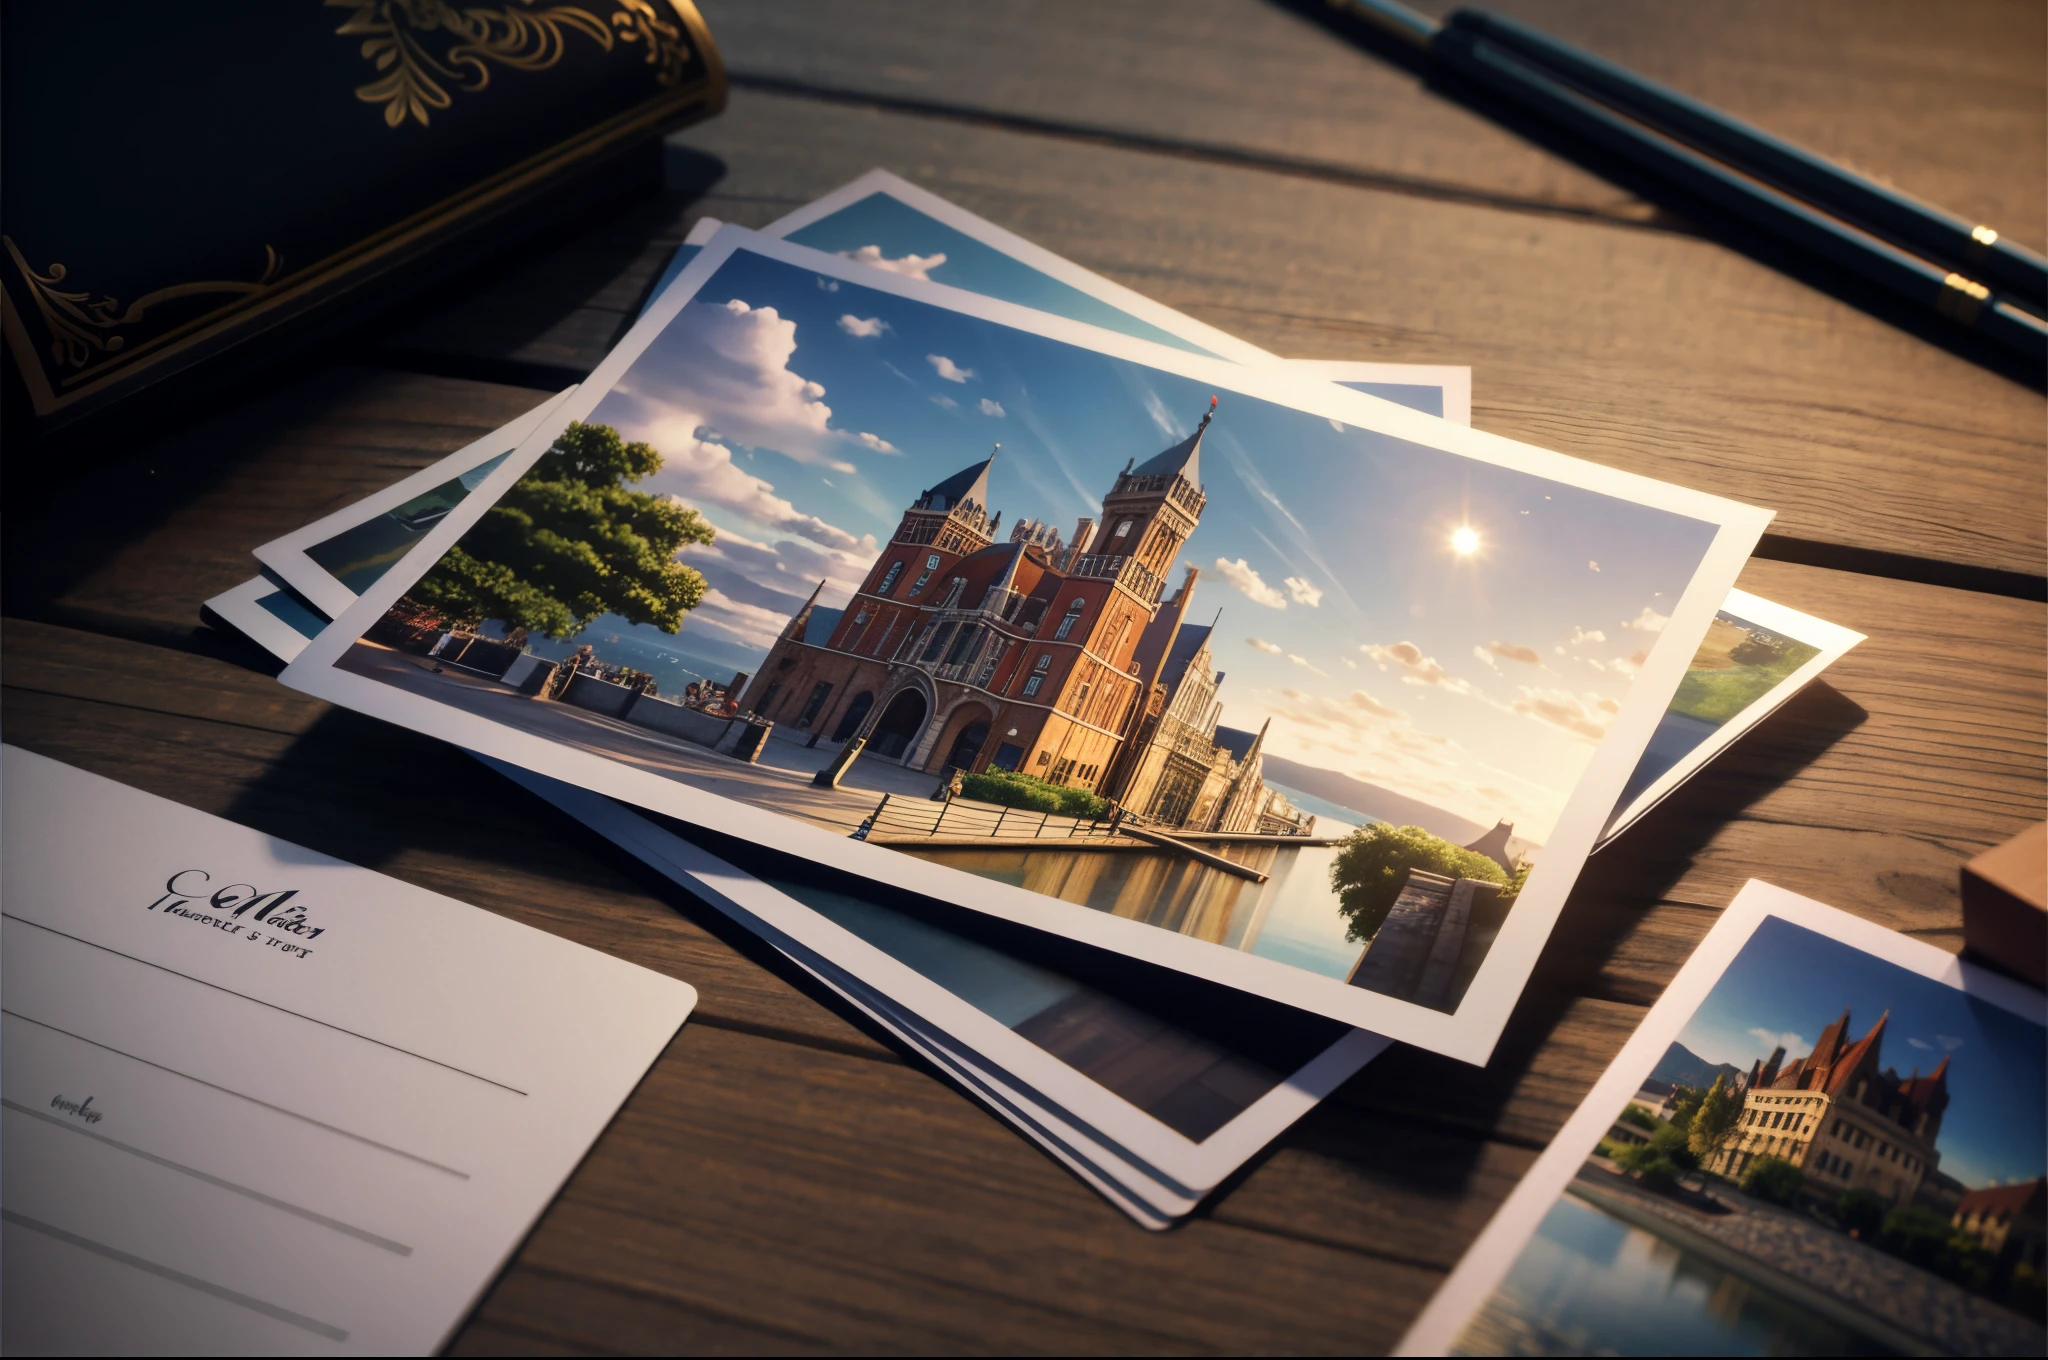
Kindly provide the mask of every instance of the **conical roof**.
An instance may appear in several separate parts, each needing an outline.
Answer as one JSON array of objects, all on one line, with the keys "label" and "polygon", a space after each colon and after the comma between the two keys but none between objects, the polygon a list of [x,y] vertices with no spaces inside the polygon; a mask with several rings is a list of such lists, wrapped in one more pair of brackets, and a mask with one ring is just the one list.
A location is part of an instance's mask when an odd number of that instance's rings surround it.
[{"label": "conical roof", "polygon": [[971,501],[985,506],[987,502],[987,476],[994,457],[993,452],[988,458],[960,470],[930,489],[925,496],[926,508],[934,510],[949,510],[963,501]]},{"label": "conical roof", "polygon": [[1214,415],[1215,402],[1212,397],[1211,408],[1204,415],[1194,433],[1131,470],[1130,475],[1136,477],[1167,477],[1177,473],[1192,485],[1199,486],[1199,453],[1202,437]]}]

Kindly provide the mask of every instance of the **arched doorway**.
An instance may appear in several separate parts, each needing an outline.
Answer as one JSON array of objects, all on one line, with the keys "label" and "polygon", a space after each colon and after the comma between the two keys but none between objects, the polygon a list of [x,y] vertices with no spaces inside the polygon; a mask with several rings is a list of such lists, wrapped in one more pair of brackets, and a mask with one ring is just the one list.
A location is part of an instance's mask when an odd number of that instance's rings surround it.
[{"label": "arched doorway", "polygon": [[961,729],[956,738],[942,768],[956,768],[962,770],[971,770],[991,727],[987,721],[976,720]]},{"label": "arched doorway", "polygon": [[831,741],[844,742],[853,736],[874,705],[874,694],[870,691],[862,691],[851,700],[841,720],[832,734]]},{"label": "arched doorway", "polygon": [[921,693],[914,688],[900,691],[886,708],[871,737],[869,747],[877,757],[900,759],[909,748],[923,726],[927,716],[927,704]]}]

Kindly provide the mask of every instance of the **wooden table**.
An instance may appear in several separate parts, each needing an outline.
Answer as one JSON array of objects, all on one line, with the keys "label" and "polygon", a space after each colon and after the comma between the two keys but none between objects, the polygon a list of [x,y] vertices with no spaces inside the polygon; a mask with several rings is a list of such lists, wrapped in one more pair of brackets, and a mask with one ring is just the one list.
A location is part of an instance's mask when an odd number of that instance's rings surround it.
[{"label": "wooden table", "polygon": [[[542,249],[57,492],[7,507],[5,738],[689,979],[703,1003],[454,1342],[457,1352],[949,1350],[1356,1351],[1388,1347],[1584,1092],[1744,879],[1758,875],[1951,949],[1960,947],[1956,865],[2044,815],[2044,414],[2041,394],[1845,302],[1827,278],[1779,273],[1717,231],[1650,203],[1283,8],[1242,0],[1012,4],[706,0],[735,79],[727,114],[674,140],[684,173],[724,162],[708,195],[672,195]],[[686,898],[648,886],[595,840],[446,747],[285,691],[248,645],[198,626],[199,601],[251,574],[249,548],[448,453],[591,369],[696,215],[758,225],[878,164],[892,168],[1049,248],[1273,350],[1293,356],[1471,363],[1478,426],[1778,509],[1778,522],[1743,587],[1868,633],[1871,640],[1587,868],[1495,1059],[1483,1070],[1403,1050],[1366,1069],[1177,1232],[1145,1234],[984,1112]],[[1505,0],[1507,10],[2041,248],[2044,240],[2044,16],[2039,5],[1720,4]]]}]

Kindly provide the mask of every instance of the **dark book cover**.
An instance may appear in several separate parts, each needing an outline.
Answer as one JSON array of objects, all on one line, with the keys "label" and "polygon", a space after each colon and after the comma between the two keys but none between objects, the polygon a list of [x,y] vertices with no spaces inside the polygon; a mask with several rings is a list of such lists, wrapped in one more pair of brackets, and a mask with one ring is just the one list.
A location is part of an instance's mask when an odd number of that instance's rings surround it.
[{"label": "dark book cover", "polygon": [[176,6],[138,0],[102,0],[92,4],[11,4],[0,10],[0,161],[6,172],[0,215],[0,323],[39,424],[57,424],[195,365],[312,310],[334,305],[412,260],[492,228],[558,180],[723,107],[726,81],[718,53],[690,0],[515,0],[459,5],[448,0],[290,0]]}]

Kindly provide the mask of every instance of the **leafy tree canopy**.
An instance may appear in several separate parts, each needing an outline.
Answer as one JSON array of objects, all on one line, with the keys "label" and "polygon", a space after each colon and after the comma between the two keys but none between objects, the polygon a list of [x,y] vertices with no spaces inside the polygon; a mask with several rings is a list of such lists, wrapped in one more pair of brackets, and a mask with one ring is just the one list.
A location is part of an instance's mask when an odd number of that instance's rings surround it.
[{"label": "leafy tree canopy", "polygon": [[1455,878],[1472,878],[1503,887],[1503,907],[1526,875],[1518,875],[1511,887],[1509,875],[1491,859],[1416,827],[1376,823],[1353,832],[1344,842],[1331,869],[1332,887],[1340,896],[1340,911],[1348,920],[1347,939],[1357,943],[1371,940],[1397,899],[1411,868]]},{"label": "leafy tree canopy", "polygon": [[1743,1097],[1728,1084],[1726,1075],[1717,1075],[1711,1088],[1704,1094],[1687,1125],[1687,1146],[1695,1158],[1704,1160],[1717,1150],[1738,1125],[1743,1107]]},{"label": "leafy tree canopy", "polygon": [[701,603],[707,584],[696,570],[674,559],[683,546],[712,543],[715,531],[697,512],[675,499],[627,489],[662,467],[661,455],[645,442],[626,442],[612,426],[571,422],[549,450],[407,594],[413,600],[470,627],[490,618],[559,639],[571,636],[607,612],[672,634],[679,630],[684,614]]}]

